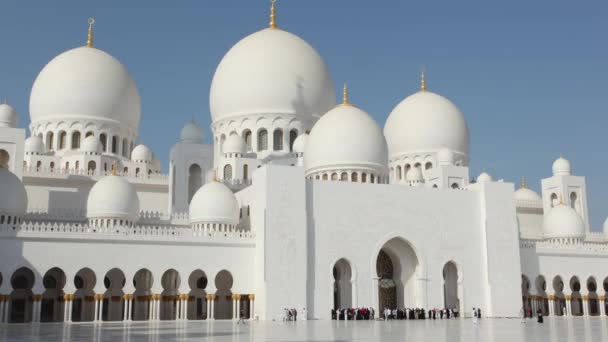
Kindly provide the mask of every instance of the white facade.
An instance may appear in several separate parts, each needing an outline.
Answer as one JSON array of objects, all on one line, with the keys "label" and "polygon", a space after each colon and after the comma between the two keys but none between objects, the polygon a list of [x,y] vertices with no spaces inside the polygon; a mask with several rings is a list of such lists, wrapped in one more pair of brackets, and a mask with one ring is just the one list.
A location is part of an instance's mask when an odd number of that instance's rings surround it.
[{"label": "white facade", "polygon": [[[345,87],[342,104],[337,105],[333,83],[323,59],[306,41],[275,26],[274,4],[271,27],[250,35],[233,47],[219,64],[211,86],[212,145],[204,145],[202,131],[195,123],[186,123],[170,153],[168,176],[162,173],[160,162],[149,148],[137,143],[140,108],[138,91],[126,68],[110,55],[93,47],[91,28],[87,46],[71,50],[50,61],[35,82],[30,101],[30,138],[17,125],[16,111],[6,104],[0,105],[0,277],[0,322],[236,319],[239,315],[245,318],[281,319],[285,308],[296,308],[303,317],[329,319],[332,309],[348,307],[397,308],[453,308],[465,313],[478,306],[487,317],[517,317],[522,307],[550,315],[606,315],[608,280],[608,234],[591,231],[584,177],[573,175],[569,161],[561,157],[553,164],[553,175],[543,180],[541,196],[524,186],[516,192],[512,183],[494,180],[486,172],[472,181],[469,172],[469,131],[463,114],[450,100],[428,91],[423,77],[421,90],[405,99],[393,110],[383,130],[364,110],[349,103]],[[107,76],[103,82],[91,83],[84,73],[89,71]]]}]

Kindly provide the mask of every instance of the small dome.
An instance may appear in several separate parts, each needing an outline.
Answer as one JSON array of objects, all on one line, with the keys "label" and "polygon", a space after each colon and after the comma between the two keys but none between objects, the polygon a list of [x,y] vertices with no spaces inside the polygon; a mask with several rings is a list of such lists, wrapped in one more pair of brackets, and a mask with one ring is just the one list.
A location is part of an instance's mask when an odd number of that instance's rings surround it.
[{"label": "small dome", "polygon": [[124,178],[111,175],[102,178],[94,184],[89,193],[87,201],[87,218],[109,218],[124,219],[136,222],[139,217],[139,199],[135,187]]},{"label": "small dome", "polygon": [[406,176],[406,180],[410,182],[421,182],[424,180],[422,172],[420,168],[421,167],[411,167],[407,173]]},{"label": "small dome", "polygon": [[389,116],[384,127],[384,131],[389,149],[389,154],[391,158],[405,154],[436,152],[443,148],[449,148],[454,154],[469,155],[469,131],[463,114],[451,101],[444,97],[429,91],[419,91],[400,102],[393,110]]},{"label": "small dome", "polygon": [[228,136],[224,142],[223,147],[222,149],[223,153],[238,153],[242,154],[246,152],[247,148],[246,144],[240,136],[236,134],[232,134]]},{"label": "small dome", "polygon": [[296,153],[304,153],[309,138],[309,134],[304,133],[297,137],[293,144],[293,152]]},{"label": "small dome", "polygon": [[263,29],[244,38],[232,47],[221,60],[214,74],[210,90],[210,109],[213,122],[229,118],[252,114],[296,114],[304,120],[311,120],[322,115],[336,105],[335,89],[328,69],[322,58],[312,46],[298,36],[280,29]]},{"label": "small dome", "polygon": [[27,194],[25,187],[19,178],[8,169],[0,167],[0,195],[0,214],[21,217],[26,213],[28,201]]},{"label": "small dome", "polygon": [[570,162],[566,159],[562,157],[560,157],[554,162],[552,166],[553,174],[555,176],[561,176],[570,175],[571,173],[571,166]]},{"label": "small dome", "polygon": [[239,205],[235,195],[227,186],[219,182],[213,181],[201,187],[195,194],[192,199],[189,207],[190,221],[192,224],[201,223],[222,223],[234,225],[238,224],[239,220]]},{"label": "small dome", "polygon": [[180,138],[181,142],[187,143],[202,144],[203,140],[203,132],[201,128],[194,122],[190,122],[183,127],[180,134]]},{"label": "small dome", "polygon": [[135,83],[128,71],[116,58],[101,50],[91,47],[79,47],[67,51],[55,57],[44,67],[37,77],[33,85],[30,97],[30,115],[32,124],[43,123],[53,120],[62,120],[69,119],[86,121],[96,120],[125,126],[136,132],[138,128],[140,117],[140,97]]},{"label": "small dome", "polygon": [[543,223],[543,236],[548,239],[555,238],[580,238],[584,237],[586,229],[583,220],[575,210],[562,203],[552,208],[544,218]]},{"label": "small dome", "polygon": [[131,154],[131,160],[136,161],[150,163],[153,159],[153,154],[151,150],[145,145],[141,144],[138,144],[133,150]]},{"label": "small dome", "polygon": [[5,103],[1,103],[3,104],[0,104],[0,127],[9,127],[13,128],[17,127],[18,121],[18,115],[16,111],[15,111],[13,107]]},{"label": "small dome", "polygon": [[477,178],[477,183],[492,182],[493,180],[493,178],[488,173],[484,172],[482,172]]},{"label": "small dome", "polygon": [[89,153],[94,153],[101,154],[102,152],[102,145],[99,139],[94,136],[88,136],[90,137],[86,137],[82,143],[81,148],[80,148],[82,152]]},{"label": "small dome", "polygon": [[387,174],[388,154],[386,141],[380,128],[371,116],[357,107],[350,105],[339,105],[325,114],[313,127],[307,142],[304,155],[305,173],[309,174],[325,168],[358,168],[371,169],[381,174]]},{"label": "small dome", "polygon": [[28,153],[35,153],[40,154],[44,153],[44,145],[41,138],[37,136],[31,136],[25,140],[24,147],[25,152]]},{"label": "small dome", "polygon": [[438,151],[437,156],[437,161],[438,165],[445,166],[455,165],[454,164],[455,159],[453,151],[449,148],[443,147]]},{"label": "small dome", "polygon": [[515,192],[515,198],[516,200],[527,201],[534,201],[538,202],[542,201],[542,200],[541,196],[534,191],[530,189],[526,188],[521,188],[516,191]]}]

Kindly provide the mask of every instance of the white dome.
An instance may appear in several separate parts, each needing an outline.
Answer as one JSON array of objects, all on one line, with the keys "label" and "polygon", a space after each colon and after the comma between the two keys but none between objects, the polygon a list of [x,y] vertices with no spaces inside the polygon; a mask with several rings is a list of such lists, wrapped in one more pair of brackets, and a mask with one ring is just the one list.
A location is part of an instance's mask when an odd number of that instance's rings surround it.
[{"label": "white dome", "polygon": [[554,161],[554,162],[552,166],[553,175],[556,176],[570,175],[571,173],[571,166],[570,162],[566,159],[562,157],[561,157]]},{"label": "white dome", "polygon": [[381,173],[387,173],[388,153],[386,141],[380,128],[371,116],[357,107],[350,105],[340,105],[325,114],[313,127],[307,142],[304,157],[305,170],[307,174],[311,173],[323,168],[345,167],[350,168],[372,168]]},{"label": "white dome", "polygon": [[24,151],[27,153],[36,153],[40,154],[44,153],[44,145],[41,138],[37,136],[31,136],[25,140],[24,147]]},{"label": "white dome", "polygon": [[318,52],[298,36],[282,30],[269,28],[254,33],[246,37],[233,46],[223,58],[216,70],[210,89],[210,108],[213,121],[250,114],[297,114],[303,117],[320,116],[335,106],[336,102],[334,86],[327,67]]},{"label": "white dome", "polygon": [[534,191],[530,189],[526,188],[521,188],[516,191],[515,192],[515,198],[516,200],[527,201],[534,201],[538,202],[542,201],[542,200],[541,196]]},{"label": "white dome", "polygon": [[454,153],[459,153],[468,156],[469,150],[469,131],[464,116],[452,102],[446,98],[429,91],[420,91],[406,98],[395,107],[389,116],[384,127],[384,132],[389,148],[390,157],[406,154],[435,152],[445,148],[450,149]]},{"label": "white dome", "polygon": [[33,85],[30,98],[30,113],[32,124],[41,121],[70,119],[75,120],[99,120],[127,126],[136,132],[139,124],[140,116],[140,98],[134,81],[125,67],[116,59],[107,53],[96,48],[80,47],[65,52],[57,56],[46,65],[39,74]]},{"label": "white dome", "polygon": [[138,144],[133,150],[131,154],[131,160],[136,161],[151,162],[153,159],[153,154],[151,150],[145,145],[141,144]]},{"label": "white dome", "polygon": [[102,147],[101,143],[97,137],[93,136],[89,136],[84,139],[80,148],[82,152],[91,153],[98,153],[98,154],[102,153]]},{"label": "white dome", "polygon": [[449,166],[454,164],[454,153],[448,148],[442,147],[437,154],[437,161],[438,165]]},{"label": "white dome", "polygon": [[240,153],[242,154],[246,152],[247,147],[245,143],[241,137],[236,134],[232,134],[228,136],[224,142],[222,151],[224,152],[222,153]]},{"label": "white dome", "polygon": [[418,167],[411,167],[407,173],[406,176],[406,180],[412,182],[419,182],[423,181],[423,175],[421,169]]},{"label": "white dome", "polygon": [[482,172],[477,178],[477,183],[490,182],[494,181],[493,180],[493,178],[488,173],[484,172]]},{"label": "white dome", "polygon": [[18,123],[18,115],[16,111],[15,111],[13,107],[5,103],[1,103],[3,104],[0,104],[0,127],[9,127],[13,128],[17,127]]},{"label": "white dome", "polygon": [[222,223],[236,225],[239,221],[239,205],[235,195],[227,186],[219,182],[212,181],[204,185],[197,191],[193,197],[189,207],[190,221],[192,224],[201,223]]},{"label": "white dome", "polygon": [[139,216],[139,199],[135,187],[124,178],[112,175],[101,178],[90,190],[87,201],[87,218],[107,218],[126,219],[136,223]]},{"label": "white dome", "polygon": [[180,135],[180,139],[182,142],[189,143],[202,144],[203,140],[203,131],[196,123],[192,122],[185,125],[182,129]]},{"label": "white dome", "polygon": [[0,214],[22,217],[26,213],[28,201],[27,194],[25,187],[19,178],[8,169],[0,167],[0,195]]},{"label": "white dome", "polygon": [[309,135],[310,134],[305,133],[303,134],[302,134],[296,138],[293,144],[293,152],[296,153],[304,153],[306,147],[308,143]]},{"label": "white dome", "polygon": [[543,221],[543,234],[545,238],[580,238],[584,237],[586,229],[582,219],[575,210],[564,204],[560,204],[549,210]]}]

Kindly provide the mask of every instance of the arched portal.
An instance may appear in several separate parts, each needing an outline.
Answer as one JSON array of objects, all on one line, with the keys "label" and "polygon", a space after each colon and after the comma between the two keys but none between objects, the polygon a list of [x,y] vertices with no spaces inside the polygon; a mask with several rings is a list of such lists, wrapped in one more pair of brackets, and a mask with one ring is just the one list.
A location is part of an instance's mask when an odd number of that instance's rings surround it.
[{"label": "arched portal", "polygon": [[458,295],[458,270],[456,264],[451,261],[446,263],[443,269],[444,291],[444,308],[453,309],[455,310],[460,308],[460,301]]},{"label": "arched portal", "polygon": [[566,311],[566,301],[564,291],[565,286],[563,281],[560,276],[555,276],[552,282],[554,293],[554,311],[556,316],[561,316],[565,315]]},{"label": "arched portal", "polygon": [[177,317],[177,309],[179,297],[179,293],[180,277],[178,272],[174,269],[169,269],[162,275],[161,282],[161,286],[164,288],[161,294],[160,313],[160,320],[175,320]]},{"label": "arched portal", "polygon": [[588,293],[588,312],[590,316],[596,316],[600,315],[600,309],[598,300],[597,289],[597,283],[594,277],[589,277],[586,282],[586,286]]},{"label": "arched portal", "polygon": [[64,319],[64,293],[63,289],[66,283],[66,276],[63,270],[56,267],[47,271],[43,278],[43,284],[45,288],[41,304],[40,315],[40,322],[62,322]]},{"label": "arched portal", "polygon": [[151,288],[153,284],[153,275],[148,269],[141,269],[133,276],[133,284],[135,288],[132,312],[132,319],[135,321],[140,321],[149,320],[150,316],[150,308],[149,303],[151,296]]},{"label": "arched portal", "polygon": [[538,275],[535,281],[535,287],[537,295],[536,298],[536,311],[540,310],[544,316],[549,316],[549,304],[548,297],[546,292],[547,286],[546,281],[543,275]]},{"label": "arched portal", "polygon": [[522,301],[522,306],[524,310],[524,315],[525,313],[526,317],[530,317],[533,315],[532,310],[532,304],[530,290],[531,286],[529,278],[525,275],[522,275],[521,279]]},{"label": "arched portal", "polygon": [[207,306],[206,293],[205,289],[208,283],[207,275],[201,270],[195,270],[189,275],[188,283],[190,288],[187,312],[187,316],[189,320],[198,320],[207,319]]},{"label": "arched portal", "polygon": [[33,297],[32,289],[35,281],[35,276],[31,269],[23,266],[14,272],[11,278],[11,285],[13,289],[10,295],[10,310],[9,323],[26,323],[32,321]]},{"label": "arched portal", "polygon": [[573,316],[583,316],[583,310],[582,297],[580,292],[581,288],[580,282],[577,276],[573,276],[570,281],[570,288],[572,292],[571,295],[571,308]]},{"label": "arched portal", "polygon": [[216,276],[215,280],[216,290],[217,288],[216,294],[217,298],[214,307],[214,319],[231,319],[233,314],[232,309],[232,293],[231,289],[233,284],[233,278],[230,272],[226,270],[221,270]]},{"label": "arched portal", "polygon": [[334,264],[333,271],[333,276],[334,280],[333,285],[333,299],[333,306],[334,310],[339,309],[347,309],[352,307],[352,270],[349,262],[345,259],[340,259]]},{"label": "arched portal", "polygon": [[107,272],[104,278],[104,285],[106,289],[104,296],[103,302],[102,321],[122,321],[124,316],[124,294],[123,290],[126,280],[124,273],[119,268],[114,268]]},{"label": "arched portal", "polygon": [[193,164],[189,167],[188,190],[188,204],[191,202],[192,198],[196,192],[201,186],[202,182],[202,176],[201,178],[202,172],[201,167],[197,164]]},{"label": "arched portal", "polygon": [[419,262],[415,252],[408,242],[400,238],[393,238],[384,244],[377,256],[376,261],[376,269],[379,280],[378,288],[379,302],[378,312],[382,313],[385,308],[394,309],[408,307],[415,307],[419,306],[416,300],[417,288],[416,279],[415,275],[419,265]]},{"label": "arched portal", "polygon": [[76,290],[72,304],[72,322],[84,322],[93,321],[95,318],[95,294],[93,290],[96,283],[96,274],[89,268],[84,268],[79,270],[74,278],[74,283]]},{"label": "arched portal", "polygon": [[10,159],[10,155],[9,154],[6,150],[2,149],[0,149],[0,168],[8,168]]},{"label": "arched portal", "polygon": [[[603,301],[601,301],[600,305],[604,305],[604,312],[608,314],[608,295],[606,295]],[[608,294],[608,277],[606,277],[603,281],[603,285],[604,293]]]}]

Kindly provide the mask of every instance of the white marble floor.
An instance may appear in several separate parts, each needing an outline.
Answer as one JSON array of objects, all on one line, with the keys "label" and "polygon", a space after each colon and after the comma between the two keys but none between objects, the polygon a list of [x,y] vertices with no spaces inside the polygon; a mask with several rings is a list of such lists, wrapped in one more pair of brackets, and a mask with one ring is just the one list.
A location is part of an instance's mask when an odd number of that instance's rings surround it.
[{"label": "white marble floor", "polygon": [[474,325],[470,319],[460,320],[388,321],[347,321],[251,322],[244,325],[238,325],[227,321],[205,322],[182,322],[82,324],[46,324],[30,325],[24,324],[0,325],[0,341],[159,341],[248,341],[273,342],[292,341],[296,342],[313,341],[323,342],[330,341],[430,341],[434,342],[451,341],[515,342],[524,341],[536,342],[545,341],[570,341],[585,342],[608,341],[608,318],[558,318],[546,320],[542,325],[530,320],[524,324],[517,319],[485,319]]}]

